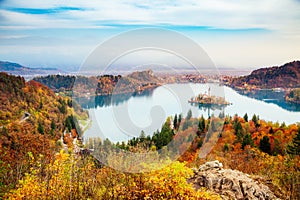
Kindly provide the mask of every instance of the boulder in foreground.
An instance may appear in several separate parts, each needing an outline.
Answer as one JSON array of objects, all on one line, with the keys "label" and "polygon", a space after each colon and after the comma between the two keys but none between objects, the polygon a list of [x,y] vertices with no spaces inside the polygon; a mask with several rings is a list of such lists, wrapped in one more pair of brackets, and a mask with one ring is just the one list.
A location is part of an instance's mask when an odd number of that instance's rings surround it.
[{"label": "boulder in foreground", "polygon": [[205,163],[198,168],[194,170],[194,176],[189,180],[194,186],[197,190],[201,187],[205,187],[208,189],[220,194],[223,199],[249,199],[269,200],[278,199],[269,188],[269,187],[256,181],[251,179],[249,175],[236,170],[227,169],[223,169],[223,165],[218,161],[213,161]]}]

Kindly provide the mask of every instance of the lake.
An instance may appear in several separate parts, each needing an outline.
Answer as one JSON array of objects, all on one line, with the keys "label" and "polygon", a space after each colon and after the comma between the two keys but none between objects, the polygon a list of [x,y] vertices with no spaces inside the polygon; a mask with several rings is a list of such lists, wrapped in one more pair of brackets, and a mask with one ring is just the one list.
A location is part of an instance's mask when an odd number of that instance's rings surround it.
[{"label": "lake", "polygon": [[[206,118],[212,114],[218,116],[222,111],[226,115],[232,116],[236,114],[243,117],[246,112],[251,120],[253,114],[259,115],[260,119],[276,122],[290,124],[295,123],[300,121],[300,109],[299,105],[289,104],[283,101],[284,93],[281,92],[267,91],[267,97],[265,91],[260,95],[256,93],[244,95],[228,87],[215,84],[199,84],[188,83],[184,84],[170,84],[161,86],[153,90],[138,94],[117,95],[92,97],[88,99],[80,99],[78,100],[82,107],[88,110],[92,123],[91,127],[84,133],[84,139],[91,137],[96,137],[107,138],[114,142],[121,141],[126,141],[131,138],[139,136],[143,129],[146,135],[150,135],[162,126],[168,116],[173,116],[181,113],[185,117],[190,108],[194,117],[199,117],[202,115]],[[200,93],[210,93],[211,95],[222,96],[228,101],[233,104],[222,108],[204,108],[197,105],[192,105],[187,101]]]}]

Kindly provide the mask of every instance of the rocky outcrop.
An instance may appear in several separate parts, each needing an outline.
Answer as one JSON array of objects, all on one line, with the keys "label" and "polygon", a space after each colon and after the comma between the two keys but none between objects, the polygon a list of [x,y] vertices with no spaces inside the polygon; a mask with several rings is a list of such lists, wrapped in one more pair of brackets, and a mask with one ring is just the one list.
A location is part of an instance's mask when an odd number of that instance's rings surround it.
[{"label": "rocky outcrop", "polygon": [[199,169],[194,169],[194,175],[189,181],[194,185],[195,189],[199,189],[200,187],[204,187],[217,193],[220,194],[223,199],[249,199],[269,200],[278,199],[267,186],[257,182],[251,179],[249,175],[236,170],[227,169],[223,169],[223,165],[218,161],[212,161],[200,166]]}]

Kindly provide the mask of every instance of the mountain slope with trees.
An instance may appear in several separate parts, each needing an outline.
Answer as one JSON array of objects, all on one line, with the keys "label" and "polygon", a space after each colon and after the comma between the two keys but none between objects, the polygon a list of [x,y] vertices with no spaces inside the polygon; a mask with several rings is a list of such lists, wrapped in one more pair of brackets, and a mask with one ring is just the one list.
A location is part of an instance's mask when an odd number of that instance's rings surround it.
[{"label": "mountain slope with trees", "polygon": [[[1,72],[0,75],[0,97],[1,101],[0,110],[0,198],[5,191],[15,187],[20,179],[30,170],[30,159],[42,159],[42,165],[44,166],[51,161],[55,153],[62,148],[62,144],[59,140],[61,139],[63,132],[67,129],[68,123],[68,119],[73,113],[73,105],[70,99],[57,96],[47,87],[35,81],[25,82],[24,78],[14,76]],[[78,112],[85,113],[78,106]],[[71,124],[71,129],[75,129],[75,124]]]},{"label": "mountain slope with trees", "polygon": [[[29,199],[117,199],[221,199],[218,195],[201,187],[198,191],[187,181],[193,174],[191,167],[197,167],[211,160],[218,160],[222,162],[225,168],[236,170],[249,174],[252,179],[268,186],[276,196],[282,198],[299,199],[300,164],[299,159],[300,129],[299,124],[288,125],[264,121],[254,114],[251,119],[246,113],[244,117],[236,116],[225,116],[221,113],[219,117],[212,116],[206,120],[203,116],[194,119],[191,110],[184,119],[181,114],[168,118],[162,126],[161,130],[156,132],[151,136],[147,136],[142,132],[140,137],[131,139],[126,143],[112,143],[108,140],[92,140],[86,144],[87,151],[75,152],[74,138],[80,133],[76,132],[78,125],[75,115],[79,112],[84,114],[83,110],[67,97],[58,96],[46,86],[33,80],[28,82],[22,78],[0,73],[0,97],[1,101],[0,126],[0,198],[9,199],[21,199],[25,197]],[[112,166],[124,164],[128,167],[150,169],[144,173],[127,173],[110,168],[95,159],[95,150],[101,155],[109,153],[112,149],[117,149],[120,154],[108,154],[107,161]],[[132,167],[130,162],[126,163],[126,155],[124,151],[147,153],[151,152],[155,159],[164,162],[147,164],[141,163]],[[200,157],[202,150],[210,150],[205,158]],[[174,154],[179,155],[176,161],[171,162]],[[132,81],[137,80],[135,76],[125,79]],[[62,134],[68,131],[72,134]],[[161,163],[167,164],[162,168]],[[112,76],[106,80],[113,80]]]},{"label": "mountain slope with trees", "polygon": [[153,88],[159,86],[160,80],[156,77],[155,77],[152,71],[150,70],[146,71],[134,72],[125,76],[117,75],[107,75],[86,77],[82,76],[58,75],[51,75],[40,77],[36,77],[32,79],[43,84],[47,86],[56,92],[66,92],[75,91],[74,95],[79,97],[83,95],[89,96],[94,95],[102,96],[105,95],[118,94],[122,94],[138,92]]},{"label": "mountain slope with trees", "polygon": [[240,87],[245,88],[249,87],[250,88],[260,88],[264,89],[281,88],[295,88],[300,87],[300,61],[292,61],[294,62],[287,63],[279,67],[271,67],[258,69],[253,71],[250,75],[246,76],[244,76],[232,79],[230,86],[235,88],[235,87],[239,88]]},{"label": "mountain slope with trees", "polygon": [[[286,197],[293,199],[299,199],[300,179],[300,164],[299,160],[300,144],[300,125],[294,124],[289,125],[270,122],[267,122],[254,115],[250,119],[246,113],[244,117],[234,116],[227,116],[222,120],[218,117],[213,117],[206,119],[202,116],[199,118],[190,118],[189,114],[186,118],[174,116],[173,126],[171,126],[171,118],[167,119],[160,132],[155,132],[152,137],[141,134],[140,137],[129,140],[127,144],[123,143],[116,143],[116,147],[134,152],[141,151],[141,147],[145,151],[151,151],[161,148],[163,153],[159,156],[174,152],[171,145],[165,146],[173,140],[176,147],[175,151],[183,149],[189,144],[188,149],[177,159],[181,162],[187,162],[189,167],[196,167],[210,160],[219,160],[228,169],[238,170],[248,174],[260,183],[267,185],[275,195],[281,198]],[[204,158],[199,157],[202,151],[210,147],[208,145],[214,145],[209,154]],[[176,140],[182,138],[187,139],[176,144]],[[221,122],[225,123],[221,130],[218,124]],[[108,142],[104,142],[101,146],[105,149]],[[218,186],[208,184],[208,188],[213,188]],[[194,137],[190,134],[196,131],[196,135]],[[216,140],[215,144],[212,142]]]},{"label": "mountain slope with trees", "polygon": [[293,89],[286,94],[285,99],[288,102],[299,104],[300,104],[300,88],[297,88]]}]

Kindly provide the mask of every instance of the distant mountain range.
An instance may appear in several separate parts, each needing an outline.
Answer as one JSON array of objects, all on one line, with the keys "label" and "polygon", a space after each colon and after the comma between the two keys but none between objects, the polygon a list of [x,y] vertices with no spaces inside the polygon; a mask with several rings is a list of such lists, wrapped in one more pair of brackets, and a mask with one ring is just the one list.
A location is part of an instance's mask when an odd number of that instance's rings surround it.
[{"label": "distant mountain range", "polygon": [[[292,61],[294,62],[287,63],[282,66],[278,67],[279,66],[264,68],[262,68],[252,71],[251,75],[241,76],[237,78],[232,78],[228,84],[234,88],[259,88],[263,89],[280,88],[295,88],[300,87],[300,61]],[[30,68],[16,63],[4,61],[0,61],[0,71],[15,75],[20,75],[25,77],[25,79],[31,79],[38,76],[42,76],[60,74],[65,75],[65,72],[56,68]],[[143,82],[159,82],[153,75],[152,71],[144,71],[142,72],[135,72],[126,76],[129,80],[135,82],[134,79],[143,80]],[[234,69],[229,71],[232,76],[234,71]],[[65,77],[60,77],[63,79]],[[57,87],[54,88],[58,89]]]},{"label": "distant mountain range", "polygon": [[57,74],[66,73],[56,68],[31,68],[23,66],[17,63],[10,62],[4,61],[0,61],[0,71],[15,75],[27,76],[34,75],[42,75],[53,74]]},{"label": "distant mountain range", "polygon": [[264,89],[281,88],[295,88],[300,87],[300,61],[292,61],[294,62],[287,63],[279,67],[278,66],[266,68],[261,68],[253,71],[250,75],[246,76],[244,76],[232,79],[230,86],[234,87],[234,88],[238,87],[249,88],[260,88]]},{"label": "distant mountain range", "polygon": [[[75,68],[70,71],[70,68],[63,68],[63,71],[59,68],[45,67],[34,68],[22,65],[17,63],[6,61],[0,61],[0,72],[5,72],[9,74],[16,75],[20,75],[32,79],[33,76],[40,75],[69,74],[77,74],[81,75],[92,76],[99,73],[99,71],[81,71],[77,73]],[[167,67],[158,65],[149,65],[145,66],[142,66],[136,70],[142,71],[146,71],[150,69],[156,73],[185,74],[199,72],[195,68],[188,66],[189,67],[182,66],[184,67],[173,67],[175,71],[170,70],[170,67]],[[240,69],[221,67],[217,70],[219,70],[220,74],[225,75],[235,75],[235,76],[247,74],[252,70],[248,69]],[[115,70],[104,72],[107,74],[115,75],[122,74],[126,74],[132,71],[132,67],[125,66],[119,68]],[[214,68],[206,67],[208,68],[201,68],[201,73],[207,75],[214,74],[218,71]]]}]

